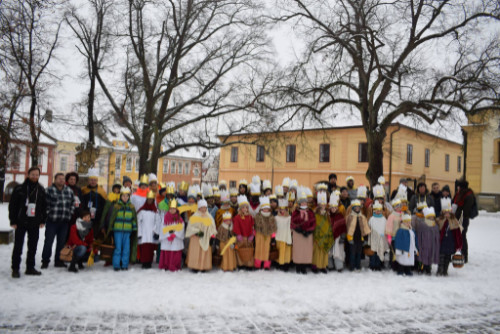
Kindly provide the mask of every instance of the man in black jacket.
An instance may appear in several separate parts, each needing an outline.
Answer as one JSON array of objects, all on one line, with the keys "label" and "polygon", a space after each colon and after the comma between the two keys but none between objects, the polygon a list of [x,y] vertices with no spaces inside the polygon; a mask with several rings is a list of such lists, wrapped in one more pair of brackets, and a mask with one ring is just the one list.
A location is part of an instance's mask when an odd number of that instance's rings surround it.
[{"label": "man in black jacket", "polygon": [[470,221],[471,212],[475,202],[475,196],[473,192],[469,187],[468,181],[464,180],[459,180],[457,187],[457,191],[453,200],[453,204],[456,209],[455,216],[458,220],[462,219],[462,224],[463,228],[462,233],[462,241],[463,243],[461,251],[464,257],[465,263],[468,263],[468,249],[467,234]]},{"label": "man in black jacket", "polygon": [[21,258],[25,235],[28,234],[28,250],[26,264],[26,275],[32,275],[37,276],[42,274],[35,269],[35,258],[39,236],[39,229],[44,227],[47,218],[45,190],[38,182],[40,175],[40,169],[37,167],[33,167],[28,170],[28,177],[23,184],[16,186],[13,192],[9,205],[9,218],[11,227],[15,230],[15,236],[14,247],[12,255],[12,278],[20,278],[19,268],[20,269]]}]

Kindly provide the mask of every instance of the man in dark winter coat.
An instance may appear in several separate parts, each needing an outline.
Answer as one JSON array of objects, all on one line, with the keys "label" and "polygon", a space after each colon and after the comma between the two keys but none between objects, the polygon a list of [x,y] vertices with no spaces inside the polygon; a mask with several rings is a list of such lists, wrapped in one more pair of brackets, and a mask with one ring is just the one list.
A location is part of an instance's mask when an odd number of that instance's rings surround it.
[{"label": "man in dark winter coat", "polygon": [[39,229],[44,227],[47,218],[45,189],[38,182],[40,175],[40,169],[37,167],[33,167],[28,170],[28,177],[22,184],[15,187],[9,205],[9,218],[11,227],[15,230],[15,238],[12,256],[12,277],[17,278],[21,277],[19,272],[24,239],[27,232],[28,236],[28,250],[26,264],[26,275],[32,275],[37,276],[42,274],[35,269],[35,258],[39,236]]},{"label": "man in dark winter coat", "polygon": [[462,253],[466,264],[468,261],[468,251],[467,234],[471,212],[473,206],[475,201],[475,197],[473,191],[469,187],[468,181],[462,180],[457,184],[457,192],[453,200],[453,205],[456,206],[455,216],[459,221],[462,217],[462,224],[463,228],[462,233]]},{"label": "man in dark winter coat", "polygon": [[65,178],[66,184],[73,192],[75,201],[74,204],[74,208],[73,215],[71,220],[70,225],[73,225],[76,221],[76,219],[80,217],[81,213],[82,193],[81,189],[77,184],[79,180],[79,177],[78,173],[74,172],[70,172],[65,175]]},{"label": "man in dark winter coat", "polygon": [[47,209],[47,220],[46,225],[44,246],[42,254],[42,269],[48,268],[52,252],[52,248],[55,237],[56,238],[55,267],[68,267],[59,258],[60,252],[66,243],[71,219],[73,215],[75,197],[72,190],[65,185],[65,176],[61,173],[57,173],[54,178],[54,184],[46,189]]},{"label": "man in dark winter coat", "polygon": [[89,172],[89,181],[88,185],[82,188],[82,209],[90,210],[89,211],[91,214],[92,227],[94,234],[95,239],[101,239],[104,237],[100,231],[100,223],[103,211],[107,201],[107,195],[103,188],[98,185],[98,176],[99,174],[97,170],[91,169]]},{"label": "man in dark winter coat", "polygon": [[434,202],[434,206],[435,212],[436,217],[439,217],[441,212],[441,203],[442,193],[440,189],[439,183],[436,182],[432,184],[430,196],[431,196]]}]

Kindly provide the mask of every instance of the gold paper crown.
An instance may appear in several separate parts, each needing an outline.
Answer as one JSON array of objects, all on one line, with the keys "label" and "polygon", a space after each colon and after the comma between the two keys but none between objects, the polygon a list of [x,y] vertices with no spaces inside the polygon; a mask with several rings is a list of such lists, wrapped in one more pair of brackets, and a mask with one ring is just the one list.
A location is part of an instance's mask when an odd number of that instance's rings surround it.
[{"label": "gold paper crown", "polygon": [[179,185],[179,190],[183,191],[187,191],[189,187],[189,183],[185,182],[186,181],[181,181]]},{"label": "gold paper crown", "polygon": [[295,193],[293,191],[289,191],[291,192],[288,192],[288,201],[294,202],[295,200]]},{"label": "gold paper crown", "polygon": [[169,206],[169,208],[177,208],[178,204],[176,199],[172,199],[174,200],[170,201]]},{"label": "gold paper crown", "polygon": [[230,211],[226,211],[226,213],[225,211],[222,218],[224,219],[222,220],[227,220],[232,219],[232,215]]},{"label": "gold paper crown", "polygon": [[154,192],[150,190],[151,191],[148,191],[146,198],[149,199],[153,199],[155,198],[155,194]]},{"label": "gold paper crown", "polygon": [[166,186],[165,183],[160,182],[159,185],[159,189],[165,189]]},{"label": "gold paper crown", "polygon": [[140,178],[140,179],[139,183],[142,184],[147,184],[145,185],[149,184],[149,179],[147,174],[143,174]]}]

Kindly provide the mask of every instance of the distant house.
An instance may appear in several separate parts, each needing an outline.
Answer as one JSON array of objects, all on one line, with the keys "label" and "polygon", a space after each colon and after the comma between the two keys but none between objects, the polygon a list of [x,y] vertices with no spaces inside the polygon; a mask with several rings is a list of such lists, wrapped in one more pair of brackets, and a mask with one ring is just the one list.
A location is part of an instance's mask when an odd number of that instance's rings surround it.
[{"label": "distant house", "polygon": [[[4,201],[9,201],[13,190],[15,186],[24,182],[27,176],[27,172],[31,165],[31,150],[29,141],[19,139],[11,140],[9,147],[9,153],[7,159],[4,188]],[[38,157],[38,166],[41,171],[39,182],[45,187],[49,186],[52,182],[54,155],[56,147],[56,142],[48,137],[41,135],[40,137]]]},{"label": "distant house", "polygon": [[469,187],[474,191],[477,196],[479,207],[484,209],[493,210],[500,210],[500,113],[496,114],[490,111],[473,116],[468,118],[468,124],[462,127],[466,133],[466,178],[469,183]]},{"label": "distant house", "polygon": [[[361,126],[340,127],[291,131],[282,131],[278,133],[253,133],[229,137],[221,136],[221,140],[232,141],[256,141],[256,145],[239,144],[223,147],[220,154],[219,180],[226,180],[231,187],[236,186],[241,179],[246,179],[249,183],[253,175],[258,175],[263,179],[270,179],[273,186],[281,184],[284,177],[296,178],[299,184],[311,187],[318,182],[328,179],[329,173],[337,173],[338,185],[345,185],[346,176],[354,176],[356,186],[369,184],[366,175],[368,164],[368,146],[365,133]],[[386,188],[396,189],[401,177],[417,180],[425,180],[428,186],[435,182],[439,182],[441,186],[447,184],[451,186],[463,173],[463,161],[462,144],[397,123],[390,126],[383,145],[384,156],[383,161]],[[415,183],[410,183],[411,188]]]}]

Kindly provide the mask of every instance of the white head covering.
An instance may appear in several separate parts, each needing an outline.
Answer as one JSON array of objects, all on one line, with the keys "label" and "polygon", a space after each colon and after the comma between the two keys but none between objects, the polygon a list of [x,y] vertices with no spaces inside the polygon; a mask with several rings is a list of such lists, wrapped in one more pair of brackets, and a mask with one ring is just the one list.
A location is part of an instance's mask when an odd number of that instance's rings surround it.
[{"label": "white head covering", "polygon": [[205,198],[212,197],[214,194],[211,186],[203,182],[202,187],[202,192],[203,198]]},{"label": "white head covering", "polygon": [[282,187],[289,187],[290,185],[290,179],[289,177],[285,177],[283,180],[282,185]]},{"label": "white head covering", "polygon": [[238,189],[234,188],[230,188],[229,192],[230,196],[238,196],[239,192],[238,193]]},{"label": "white head covering", "polygon": [[290,181],[290,185],[289,188],[292,189],[298,189],[298,181],[295,179],[294,179]]},{"label": "white head covering", "polygon": [[247,197],[244,195],[239,195],[237,198],[238,204],[241,208],[242,205],[249,205],[249,203]]},{"label": "white head covering", "polygon": [[423,210],[424,217],[428,217],[433,216],[435,217],[435,211],[433,207],[425,207]]},{"label": "white head covering", "polygon": [[281,185],[277,185],[276,187],[275,185],[275,192],[276,196],[283,197],[284,195],[283,187]]},{"label": "white head covering", "polygon": [[317,193],[317,202],[319,205],[322,204],[326,205],[327,203],[327,194],[326,192],[322,190]]},{"label": "white head covering", "polygon": [[157,177],[154,173],[150,173],[148,176],[148,183],[155,182],[159,181],[158,180]]},{"label": "white head covering", "polygon": [[376,198],[385,198],[385,191],[383,186],[379,184],[378,184],[373,187],[373,197]]},{"label": "white head covering", "polygon": [[307,187],[299,187],[297,190],[297,201],[299,204],[304,201],[307,202]]},{"label": "white head covering", "polygon": [[99,169],[95,168],[90,168],[88,171],[88,177],[91,178],[98,178],[99,176]]},{"label": "white head covering", "polygon": [[270,208],[270,200],[268,196],[261,196],[259,199],[260,207],[263,208]]},{"label": "white head covering", "polygon": [[218,193],[220,193],[221,201],[222,202],[226,202],[230,201],[230,196],[228,191],[226,190],[222,190]]},{"label": "white head covering", "polygon": [[384,177],[383,175],[378,178],[378,183],[381,185],[385,185],[385,181],[386,182]]},{"label": "white head covering", "polygon": [[259,184],[255,183],[252,182],[250,185],[250,192],[252,196],[256,196],[261,194],[260,186],[260,182]]},{"label": "white head covering", "polygon": [[407,188],[405,185],[401,184],[399,184],[396,196],[394,197],[399,199],[402,201],[408,201],[407,196]]},{"label": "white head covering", "polygon": [[447,198],[441,198],[441,208],[443,212],[446,211],[452,211],[451,198]]},{"label": "white head covering", "polygon": [[122,187],[120,190],[120,194],[131,194],[131,189],[128,187]]},{"label": "white head covering", "polygon": [[376,200],[373,205],[373,210],[382,210],[383,208],[382,204],[377,200]]},{"label": "white head covering", "polygon": [[330,207],[338,207],[340,197],[335,191],[331,193],[329,203]]},{"label": "white head covering", "polygon": [[262,188],[265,192],[265,190],[269,189],[273,190],[272,189],[271,181],[269,180],[265,180],[264,179]]},{"label": "white head covering", "polygon": [[200,199],[202,200],[199,200],[197,204],[198,206],[198,208],[205,207],[209,206],[207,205],[207,201],[204,199]]},{"label": "white head covering", "polygon": [[354,177],[352,176],[348,176],[346,179],[346,183],[350,180],[354,181]]},{"label": "white head covering", "polygon": [[367,196],[367,187],[363,185],[362,185],[358,187],[357,192],[357,198],[366,198]]}]

